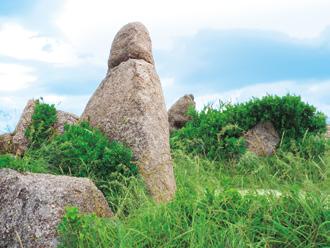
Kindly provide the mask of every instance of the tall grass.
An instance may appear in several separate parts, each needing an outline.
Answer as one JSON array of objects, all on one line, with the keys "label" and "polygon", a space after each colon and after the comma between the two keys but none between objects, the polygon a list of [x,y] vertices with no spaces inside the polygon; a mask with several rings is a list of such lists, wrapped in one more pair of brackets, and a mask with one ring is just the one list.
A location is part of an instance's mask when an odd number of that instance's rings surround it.
[{"label": "tall grass", "polygon": [[[214,162],[198,157],[193,157],[177,150],[174,154],[175,162],[175,172],[178,188],[175,199],[168,204],[156,205],[147,195],[140,180],[135,178],[126,189],[127,194],[119,202],[118,208],[126,211],[118,211],[115,217],[111,219],[104,219],[91,215],[80,215],[76,209],[69,209],[59,228],[61,236],[61,247],[326,247],[330,245],[329,182],[328,178],[330,157],[329,152],[322,160],[316,161],[298,159],[290,155],[271,158],[258,158],[249,153],[238,163],[222,162]],[[295,163],[294,171],[285,166]],[[303,162],[310,163],[307,168]],[[261,193],[258,189],[265,189]]]}]

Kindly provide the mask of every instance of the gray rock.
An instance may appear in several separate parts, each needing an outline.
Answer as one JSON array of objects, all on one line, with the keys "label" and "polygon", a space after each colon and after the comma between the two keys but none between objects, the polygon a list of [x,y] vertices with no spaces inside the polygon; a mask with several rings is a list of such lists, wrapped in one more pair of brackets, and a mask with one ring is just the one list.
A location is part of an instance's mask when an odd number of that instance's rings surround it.
[{"label": "gray rock", "polygon": [[327,129],[326,136],[328,138],[330,138],[330,125],[327,125]]},{"label": "gray rock", "polygon": [[[143,59],[128,59],[110,70],[105,78],[89,101],[80,119],[87,120],[94,126],[99,128],[112,140],[121,141],[133,150],[140,172],[144,179],[149,190],[156,201],[161,202],[170,200],[174,195],[176,188],[170,151],[169,140],[169,126],[165,103],[160,81],[153,64]],[[137,31],[133,29],[136,39],[140,37],[145,37],[144,33],[140,35]],[[120,44],[121,42],[115,39],[116,43]],[[138,32],[145,32],[144,28],[143,30]],[[126,36],[122,37],[125,41]],[[126,26],[122,29],[126,30]]]},{"label": "gray rock", "polygon": [[152,46],[151,41],[148,30],[146,28],[143,24],[138,22],[133,22],[135,23],[130,23],[122,27],[116,35],[112,44],[110,55],[108,62],[108,66],[109,70],[117,66],[121,63],[130,59],[139,59],[144,60],[149,63],[154,64],[154,61],[152,53]]},{"label": "gray rock", "polygon": [[191,118],[187,114],[188,109],[191,107],[195,108],[196,104],[194,100],[194,96],[190,94],[191,95],[185,95],[177,100],[174,104],[169,110],[168,113],[169,124],[170,128],[170,132],[175,131],[173,130],[181,129]]},{"label": "gray rock", "polygon": [[102,217],[111,217],[112,213],[103,195],[89,179],[77,178],[65,176],[57,176],[45,174],[34,174],[30,173],[22,174],[10,169],[0,169],[0,247],[13,248],[27,247],[40,248],[52,248],[57,246],[57,228],[65,212],[65,207],[70,206],[77,206],[82,213],[91,213],[93,212]]},{"label": "gray rock", "polygon": [[[37,100],[32,99],[28,101],[28,103],[24,109],[19,121],[13,134],[13,145],[15,150],[13,152],[19,155],[23,155],[28,148],[29,142],[25,135],[27,129],[30,125],[32,121],[32,116],[34,112]],[[57,113],[57,120],[54,127],[59,134],[63,133],[65,124],[73,124],[78,122],[79,118],[73,114],[58,110]]]},{"label": "gray rock", "polygon": [[273,125],[271,122],[262,122],[264,123],[259,123],[245,134],[245,138],[247,143],[248,150],[260,156],[268,156],[272,155],[275,151],[277,146],[280,141],[280,138]]},{"label": "gray rock", "polygon": [[13,152],[14,148],[13,146],[13,142],[12,140],[13,138],[11,134],[2,134],[4,135],[0,135],[0,154],[14,153]]},{"label": "gray rock", "polygon": [[57,132],[61,134],[64,132],[64,128],[66,124],[75,124],[79,121],[79,117],[71,113],[66,112],[59,110],[57,112],[57,120],[54,127],[57,131]]},{"label": "gray rock", "polygon": [[15,147],[17,155],[21,155],[27,150],[29,143],[28,139],[25,136],[26,129],[28,128],[32,121],[32,115],[33,115],[36,103],[36,100],[32,99],[27,102],[27,103],[22,113],[13,135],[13,144]]}]

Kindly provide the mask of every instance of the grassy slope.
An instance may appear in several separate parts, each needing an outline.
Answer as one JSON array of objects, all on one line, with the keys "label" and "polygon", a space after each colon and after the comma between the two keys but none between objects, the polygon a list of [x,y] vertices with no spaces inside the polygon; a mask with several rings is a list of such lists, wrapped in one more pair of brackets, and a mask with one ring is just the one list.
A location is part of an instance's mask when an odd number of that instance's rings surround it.
[{"label": "grassy slope", "polygon": [[[111,220],[98,218],[92,215],[84,216],[79,215],[74,209],[69,210],[60,227],[60,231],[62,239],[62,247],[330,247],[330,226],[329,197],[330,183],[329,179],[330,165],[330,149],[327,153],[319,162],[305,160],[288,154],[267,159],[255,157],[251,154],[246,154],[240,163],[225,163],[213,162],[197,157],[193,158],[179,151],[174,152],[175,172],[178,188],[176,197],[171,203],[164,205],[155,205],[145,192],[143,185],[139,180],[132,182],[120,200],[120,205],[116,217]],[[273,194],[267,194],[262,196],[254,194],[256,189],[269,189],[278,190],[283,196],[277,197]],[[236,192],[243,189],[250,191],[242,196]]]}]

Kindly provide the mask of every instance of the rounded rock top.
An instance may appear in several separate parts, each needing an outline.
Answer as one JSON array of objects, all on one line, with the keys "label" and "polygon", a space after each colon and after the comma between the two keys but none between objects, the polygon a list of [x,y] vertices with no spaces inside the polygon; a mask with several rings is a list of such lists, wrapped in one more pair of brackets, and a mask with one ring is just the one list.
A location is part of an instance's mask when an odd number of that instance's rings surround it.
[{"label": "rounded rock top", "polygon": [[120,29],[116,35],[113,41],[108,62],[108,66],[109,70],[130,59],[139,59],[144,60],[149,63],[154,64],[154,61],[152,53],[152,45],[149,33],[146,27],[142,23],[138,22],[133,22],[127,24]]}]

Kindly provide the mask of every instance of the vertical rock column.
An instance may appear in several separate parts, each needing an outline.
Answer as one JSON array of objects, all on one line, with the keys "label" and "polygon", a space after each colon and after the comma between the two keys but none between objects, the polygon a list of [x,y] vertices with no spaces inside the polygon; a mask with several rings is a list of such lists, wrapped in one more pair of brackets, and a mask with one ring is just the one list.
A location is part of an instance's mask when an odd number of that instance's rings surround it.
[{"label": "vertical rock column", "polygon": [[157,202],[165,202],[171,199],[175,192],[176,188],[169,143],[169,129],[168,118],[163,94],[159,77],[156,71],[152,54],[151,40],[148,32],[144,25],[140,23],[129,23],[120,30],[115,37],[112,46],[108,63],[108,72],[105,78],[101,83],[94,94],[89,101],[83,113],[81,118],[87,120],[94,126],[99,128],[112,140],[121,141],[132,149],[138,162],[139,169],[151,194]]}]

